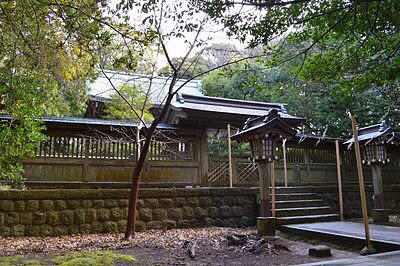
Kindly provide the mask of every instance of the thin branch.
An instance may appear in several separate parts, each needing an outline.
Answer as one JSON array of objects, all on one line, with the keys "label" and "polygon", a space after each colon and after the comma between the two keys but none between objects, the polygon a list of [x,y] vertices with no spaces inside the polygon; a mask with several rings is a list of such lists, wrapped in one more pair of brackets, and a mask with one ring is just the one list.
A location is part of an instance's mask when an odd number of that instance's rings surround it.
[{"label": "thin branch", "polygon": [[128,101],[114,85],[110,78],[107,75],[102,67],[100,67],[102,73],[106,78],[107,79],[114,90],[127,104],[137,117],[147,130],[147,127],[145,123],[141,117],[137,112],[130,102]]}]

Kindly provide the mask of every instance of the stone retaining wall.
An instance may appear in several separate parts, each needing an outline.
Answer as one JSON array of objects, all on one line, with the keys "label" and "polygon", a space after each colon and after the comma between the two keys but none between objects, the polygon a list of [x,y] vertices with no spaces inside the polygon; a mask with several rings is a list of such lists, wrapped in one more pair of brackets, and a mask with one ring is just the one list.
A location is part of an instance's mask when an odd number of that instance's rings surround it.
[{"label": "stone retaining wall", "polygon": [[[344,213],[345,217],[360,217],[362,214],[361,208],[360,191],[358,185],[343,185],[343,197]],[[393,212],[400,213],[400,185],[385,185],[383,188],[384,193],[384,197],[385,207]],[[320,187],[315,189],[313,192],[322,194],[324,200],[328,202],[335,211],[339,212],[338,197],[338,191],[337,187]],[[367,206],[368,210],[372,210],[374,206],[372,197],[373,195],[373,189],[372,185],[367,185],[366,190]]]},{"label": "stone retaining wall", "polygon": [[[127,210],[129,190],[123,189],[115,189],[111,190],[39,190],[17,191],[0,191],[0,236],[54,236],[79,234],[124,232],[126,225]],[[215,188],[198,188],[194,189],[142,189],[139,194],[137,230],[168,228],[175,228],[209,226],[248,226],[254,224],[257,210],[256,201],[257,189],[247,188],[235,188],[231,189]]]}]

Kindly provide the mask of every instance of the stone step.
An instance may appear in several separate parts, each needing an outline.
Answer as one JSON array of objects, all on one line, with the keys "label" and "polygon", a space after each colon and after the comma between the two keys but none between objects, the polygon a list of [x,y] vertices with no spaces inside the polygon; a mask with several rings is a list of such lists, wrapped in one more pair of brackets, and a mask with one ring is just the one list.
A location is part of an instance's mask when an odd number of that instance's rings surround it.
[{"label": "stone step", "polygon": [[276,201],[293,200],[308,200],[317,199],[321,199],[321,195],[320,195],[316,193],[291,193],[287,194],[277,194],[275,195],[275,199]]},{"label": "stone step", "polygon": [[312,199],[310,200],[290,200],[276,201],[276,208],[287,208],[306,207],[312,207],[327,206],[327,203],[324,201],[320,199]]},{"label": "stone step", "polygon": [[310,207],[302,208],[304,207],[296,208],[284,208],[276,209],[276,217],[287,217],[300,216],[329,214],[333,213],[331,207],[327,206],[320,206],[316,207]]},{"label": "stone step", "polygon": [[322,214],[320,215],[313,215],[299,216],[281,217],[277,217],[276,220],[277,225],[280,226],[290,224],[310,223],[317,222],[318,222],[339,221],[339,215],[337,214]]},{"label": "stone step", "polygon": [[315,190],[314,187],[306,186],[294,186],[292,187],[275,187],[276,193],[286,194],[295,193],[303,193],[318,192],[318,190]]}]

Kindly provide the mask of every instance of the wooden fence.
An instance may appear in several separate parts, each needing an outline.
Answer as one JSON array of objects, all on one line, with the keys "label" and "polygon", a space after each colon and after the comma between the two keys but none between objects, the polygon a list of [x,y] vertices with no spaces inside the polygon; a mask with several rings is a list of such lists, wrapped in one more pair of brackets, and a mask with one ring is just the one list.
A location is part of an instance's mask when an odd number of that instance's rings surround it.
[{"label": "wooden fence", "polygon": [[[336,184],[337,180],[336,165],[336,157],[335,150],[314,149],[292,148],[287,148],[286,156],[287,158],[287,165],[288,181],[290,185],[311,184]],[[232,158],[233,178],[233,182],[234,186],[258,186],[258,165],[249,158]],[[229,174],[228,169],[229,167],[228,158],[210,158],[209,165],[209,184],[212,186],[228,186],[229,182]],[[385,183],[396,183],[400,178],[400,154],[399,150],[389,150],[388,153],[389,162],[384,165],[382,169]],[[342,161],[343,183],[357,183],[357,175],[354,155],[354,151],[350,150],[345,150],[341,155]],[[284,184],[283,163],[283,154],[281,149],[277,152],[279,160],[275,165],[275,169],[276,181],[278,185]],[[364,166],[364,172],[367,182],[372,182],[372,176],[370,166]]]},{"label": "wooden fence", "polygon": [[[101,139],[79,136],[72,137],[58,136],[52,136],[40,144],[36,153],[36,158],[24,161],[25,174],[28,181],[35,182],[130,182],[136,159],[137,148],[136,143],[123,139],[113,140]],[[195,136],[186,138],[182,141],[152,141],[142,177],[143,183],[158,183],[182,185],[200,185],[200,150],[199,139]]]},{"label": "wooden fence", "polygon": [[[64,136],[58,135],[49,136],[48,140],[40,144],[36,153],[36,158],[24,161],[25,173],[28,182],[57,182],[124,183],[130,182],[136,159],[137,147],[134,142],[123,138],[114,140],[73,135]],[[229,186],[229,167],[228,158],[208,158],[206,141],[204,135],[200,134],[186,135],[179,141],[152,141],[142,175],[142,183],[157,186],[195,186],[207,184],[204,179],[212,186]],[[334,150],[314,149],[306,149],[295,147],[288,147],[286,152],[288,181],[291,185],[308,184],[336,184],[336,155]],[[234,186],[258,186],[258,164],[247,158],[233,158],[232,162]],[[388,149],[388,156],[390,160],[382,169],[384,182],[394,183],[399,181],[400,149]],[[357,177],[353,150],[342,152],[342,174],[344,183],[357,183]],[[277,184],[283,184],[283,154],[281,148],[277,152],[279,157],[275,171]],[[366,183],[371,181],[370,167],[365,166]]]}]

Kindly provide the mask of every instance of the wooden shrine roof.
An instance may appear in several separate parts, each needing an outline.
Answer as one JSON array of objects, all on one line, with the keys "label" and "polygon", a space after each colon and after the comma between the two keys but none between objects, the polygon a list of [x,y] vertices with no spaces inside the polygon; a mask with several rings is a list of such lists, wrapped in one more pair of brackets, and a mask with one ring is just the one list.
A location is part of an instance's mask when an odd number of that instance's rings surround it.
[{"label": "wooden shrine roof", "polygon": [[248,118],[254,118],[268,114],[270,110],[274,109],[278,111],[281,117],[285,118],[288,124],[297,124],[300,122],[304,121],[304,119],[290,115],[287,112],[284,104],[276,103],[269,103],[231,99],[227,99],[223,98],[182,94],[177,96],[177,100],[173,103],[165,121],[167,123],[178,125],[188,125],[202,127],[221,129],[225,129],[227,124],[237,127],[242,127]]}]

